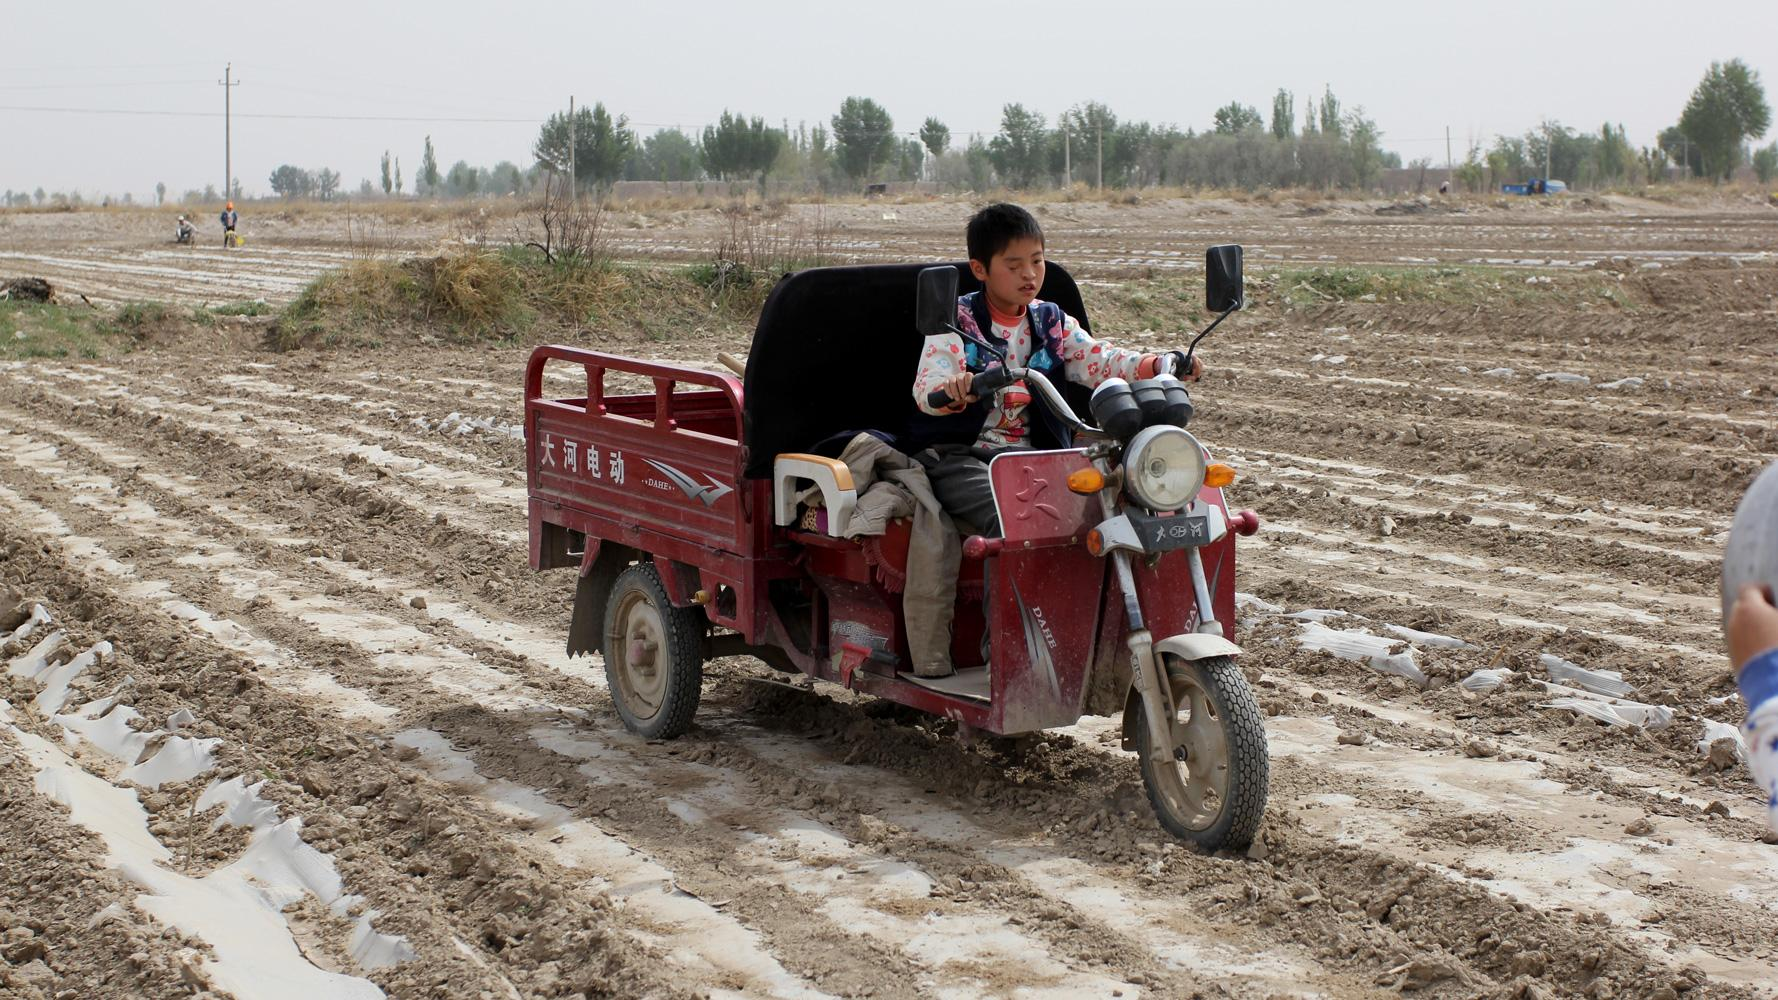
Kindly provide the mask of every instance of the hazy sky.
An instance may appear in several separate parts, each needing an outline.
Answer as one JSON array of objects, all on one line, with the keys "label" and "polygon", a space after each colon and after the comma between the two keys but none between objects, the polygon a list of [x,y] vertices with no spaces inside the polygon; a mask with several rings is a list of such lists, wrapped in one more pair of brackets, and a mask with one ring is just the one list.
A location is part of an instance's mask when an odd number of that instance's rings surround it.
[{"label": "hazy sky", "polygon": [[[0,6],[0,188],[151,194],[157,180],[176,193],[223,181],[223,63],[234,63],[234,171],[249,192],[269,193],[268,175],[281,162],[339,170],[348,191],[375,174],[385,147],[399,157],[410,184],[429,133],[444,169],[459,158],[484,167],[506,158],[524,165],[541,120],[568,102],[600,100],[648,133],[658,124],[697,130],[728,108],[789,123],[826,121],[848,94],[875,98],[909,133],[934,114],[958,135],[997,130],[1002,104],[1017,101],[1049,117],[1082,100],[1103,100],[1122,118],[1206,129],[1215,108],[1234,98],[1268,111],[1279,86],[1302,98],[1328,84],[1348,108],[1361,104],[1382,127],[1386,148],[1443,163],[1447,125],[1459,159],[1470,139],[1521,133],[1546,117],[1586,129],[1621,121],[1637,146],[1674,121],[1711,59],[1743,58],[1778,92],[1778,1],[1722,0],[1694,7],[1667,0],[1487,0],[1481,3],[1355,2],[1138,3],[1128,0],[823,3],[792,0],[654,3],[358,2],[230,3],[61,0]],[[183,113],[176,116],[76,112],[70,109]]]}]

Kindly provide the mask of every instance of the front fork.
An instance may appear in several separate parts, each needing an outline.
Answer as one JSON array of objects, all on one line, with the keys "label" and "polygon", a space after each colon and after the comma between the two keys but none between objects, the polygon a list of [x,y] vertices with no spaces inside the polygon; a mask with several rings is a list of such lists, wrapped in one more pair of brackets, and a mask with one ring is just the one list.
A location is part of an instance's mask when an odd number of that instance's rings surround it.
[{"label": "front fork", "polygon": [[[1174,758],[1173,720],[1178,716],[1173,703],[1170,684],[1161,683],[1164,673],[1154,651],[1153,638],[1147,628],[1137,595],[1130,552],[1118,550],[1111,554],[1124,602],[1129,631],[1126,640],[1132,656],[1133,680],[1141,699],[1146,723],[1155,738],[1148,741],[1148,751],[1156,764],[1171,764]],[[1199,550],[1193,547],[1187,552],[1199,619],[1197,631],[1222,633],[1221,625],[1215,620]]]}]

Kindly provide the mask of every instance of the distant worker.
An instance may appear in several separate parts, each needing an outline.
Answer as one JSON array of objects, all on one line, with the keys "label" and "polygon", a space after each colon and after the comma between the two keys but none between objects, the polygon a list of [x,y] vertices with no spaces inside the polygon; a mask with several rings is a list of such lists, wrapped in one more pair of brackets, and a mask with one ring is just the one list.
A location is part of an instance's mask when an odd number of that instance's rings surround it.
[{"label": "distant worker", "polygon": [[220,213],[220,221],[224,231],[223,243],[225,247],[233,246],[239,242],[235,231],[238,223],[238,215],[231,200],[226,202],[224,210]]},{"label": "distant worker", "polygon": [[1442,196],[1449,194],[1450,186],[1450,182],[1448,179],[1440,182],[1438,193]]},{"label": "distant worker", "polygon": [[195,234],[195,227],[185,214],[180,214],[176,226],[176,242],[182,244],[192,244]]}]

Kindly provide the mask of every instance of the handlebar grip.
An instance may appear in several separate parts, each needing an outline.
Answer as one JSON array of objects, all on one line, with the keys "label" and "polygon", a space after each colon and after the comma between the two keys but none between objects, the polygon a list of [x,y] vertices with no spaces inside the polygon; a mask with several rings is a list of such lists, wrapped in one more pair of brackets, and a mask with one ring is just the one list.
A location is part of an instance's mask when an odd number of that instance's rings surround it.
[{"label": "handlebar grip", "polygon": [[972,393],[979,396],[985,396],[997,391],[1010,383],[1012,379],[1009,369],[1004,366],[995,366],[975,376],[971,384]]},{"label": "handlebar grip", "polygon": [[[971,381],[970,394],[979,398],[998,391],[1012,381],[1011,373],[1004,365],[996,365],[983,372],[976,373]],[[931,391],[927,398],[928,405],[934,409],[942,409],[951,405],[953,401],[950,395],[943,389]]]}]

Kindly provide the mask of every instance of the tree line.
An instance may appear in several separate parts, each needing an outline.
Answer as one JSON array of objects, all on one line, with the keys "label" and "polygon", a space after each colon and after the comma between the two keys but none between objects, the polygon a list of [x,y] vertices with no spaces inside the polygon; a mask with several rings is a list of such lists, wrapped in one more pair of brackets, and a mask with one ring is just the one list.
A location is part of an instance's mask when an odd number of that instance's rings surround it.
[{"label": "tree line", "polygon": [[1611,185],[1659,183],[1676,167],[1684,175],[1721,182],[1730,179],[1743,164],[1751,167],[1760,184],[1770,183],[1778,173],[1778,142],[1755,148],[1749,140],[1763,137],[1771,125],[1771,111],[1757,73],[1738,60],[1713,63],[1692,93],[1677,123],[1661,131],[1652,145],[1633,148],[1622,125],[1603,124],[1596,132],[1579,131],[1551,120],[1518,136],[1499,136],[1490,148],[1471,147],[1465,160],[1455,170],[1457,182],[1473,191],[1491,190],[1500,183],[1517,183],[1536,176],[1560,179],[1583,188]]},{"label": "tree line", "polygon": [[[1303,100],[1280,87],[1268,112],[1233,101],[1217,109],[1205,130],[1123,119],[1099,101],[1074,105],[1051,118],[1018,102],[1002,106],[998,132],[958,137],[939,117],[926,117],[917,128],[899,127],[886,108],[869,97],[849,96],[825,122],[789,124],[726,109],[715,123],[695,133],[668,127],[643,136],[601,102],[554,114],[542,124],[525,167],[508,160],[483,168],[460,159],[444,170],[427,135],[416,172],[404,179],[400,157],[383,152],[378,181],[362,180],[359,196],[458,198],[530,194],[550,175],[572,176],[581,190],[598,191],[619,180],[704,181],[816,192],[856,191],[861,184],[924,180],[949,190],[1034,189],[1082,184],[1109,188],[1182,187],[1372,189],[1384,170],[1403,167],[1400,155],[1383,148],[1384,133],[1361,107],[1348,107],[1328,88]],[[1676,167],[1694,177],[1725,181],[1746,164],[1764,184],[1778,174],[1778,143],[1752,146],[1770,127],[1771,113],[1758,73],[1737,59],[1711,63],[1676,122],[1647,146],[1632,147],[1621,123],[1587,132],[1549,120],[1521,135],[1500,135],[1486,148],[1474,144],[1454,167],[1454,182],[1476,192],[1547,175],[1579,187],[1660,182]],[[270,174],[270,187],[280,197],[332,199],[343,195],[336,170],[283,164]],[[79,203],[80,195],[46,194],[40,189],[0,194],[6,206]],[[214,186],[183,193],[183,203],[218,201]],[[1431,169],[1432,158],[1418,158],[1407,166]],[[163,183],[156,188],[156,204],[168,200]]]},{"label": "tree line", "polygon": [[[578,187],[593,192],[620,180],[756,183],[809,191],[855,191],[863,183],[926,180],[950,190],[1037,189],[1083,183],[1112,189],[1160,186],[1366,190],[1375,186],[1384,170],[1403,167],[1402,156],[1385,148],[1383,131],[1360,106],[1347,106],[1328,87],[1303,99],[1280,87],[1266,111],[1234,101],[1216,109],[1206,130],[1122,119],[1103,102],[1080,103],[1052,117],[1017,102],[1002,106],[998,132],[958,138],[940,118],[927,116],[916,128],[899,127],[886,108],[869,97],[849,96],[826,122],[792,124],[728,109],[697,134],[667,127],[644,136],[600,103],[554,114],[540,127],[528,169],[504,162],[486,170],[458,161],[441,179],[428,137],[415,193],[446,197],[522,194],[539,187],[544,173],[572,174]],[[1758,75],[1739,60],[1711,64],[1678,121],[1648,146],[1632,146],[1622,125],[1604,124],[1596,131],[1578,130],[1550,120],[1518,136],[1499,136],[1489,148],[1473,147],[1454,170],[1456,183],[1480,191],[1541,176],[1561,178],[1578,187],[1659,182],[1676,164],[1697,177],[1727,179],[1741,164],[1751,164],[1763,184],[1778,170],[1778,143],[1755,150],[1748,141],[1765,135],[1771,116]],[[382,191],[401,194],[398,160],[392,185],[388,154],[384,154]],[[1430,169],[1430,157],[1406,165]]]},{"label": "tree line", "polygon": [[[763,117],[728,110],[698,134],[665,128],[643,138],[600,104],[551,117],[541,128],[533,153],[546,169],[573,173],[578,187],[596,189],[620,180],[758,182],[811,190],[854,190],[862,183],[929,180],[951,189],[1037,188],[1081,182],[1115,188],[1166,185],[1363,187],[1373,182],[1381,169],[1400,165],[1400,157],[1383,149],[1381,129],[1358,108],[1344,112],[1330,90],[1312,104],[1302,134],[1276,116],[1270,132],[1257,111],[1234,104],[1219,111],[1212,129],[1204,131],[1123,120],[1098,101],[1075,105],[1053,119],[1018,102],[1002,106],[999,131],[958,141],[942,119],[927,116],[916,129],[900,129],[886,108],[868,97],[849,96],[826,122],[770,125]],[[1294,123],[1294,98],[1281,90],[1280,104]]]}]

